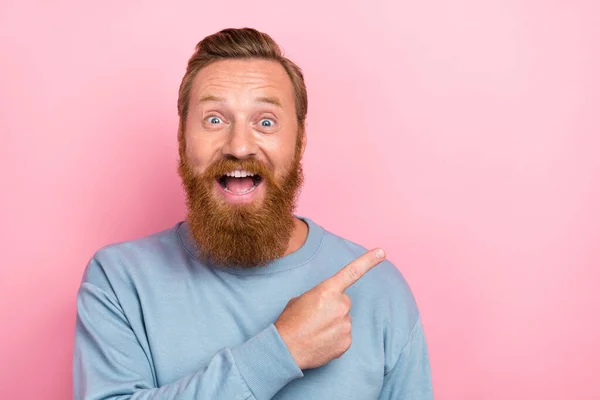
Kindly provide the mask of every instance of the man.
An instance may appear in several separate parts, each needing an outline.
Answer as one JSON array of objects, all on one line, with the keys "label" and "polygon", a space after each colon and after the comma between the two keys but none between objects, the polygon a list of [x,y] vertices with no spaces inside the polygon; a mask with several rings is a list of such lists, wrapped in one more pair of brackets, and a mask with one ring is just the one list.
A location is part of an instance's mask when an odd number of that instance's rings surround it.
[{"label": "man", "polygon": [[74,363],[74,398],[84,399],[431,399],[432,393],[428,357],[420,315],[408,285],[380,248],[370,251],[328,232],[310,219],[293,215],[302,180],[301,160],[306,144],[307,94],[301,69],[282,55],[278,46],[268,35],[249,28],[224,30],[203,39],[190,59],[178,93],[180,174],[187,194],[188,215],[186,221],[148,237],[106,247],[98,251],[87,266],[78,295]]}]

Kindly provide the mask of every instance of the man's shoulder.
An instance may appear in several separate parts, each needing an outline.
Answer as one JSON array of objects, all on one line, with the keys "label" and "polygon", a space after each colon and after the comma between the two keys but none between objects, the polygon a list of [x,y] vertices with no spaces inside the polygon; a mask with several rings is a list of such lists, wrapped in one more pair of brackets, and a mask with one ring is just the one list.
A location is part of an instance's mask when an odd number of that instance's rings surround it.
[{"label": "man's shoulder", "polygon": [[158,269],[154,266],[168,265],[173,263],[175,257],[185,256],[185,248],[180,244],[179,230],[180,222],[171,227],[133,239],[112,243],[99,248],[92,256],[83,274],[82,282],[94,283],[100,281],[133,281],[137,275],[149,275]]},{"label": "man's shoulder", "polygon": [[115,257],[122,258],[135,258],[140,257],[155,256],[160,253],[166,251],[173,251],[173,248],[180,247],[179,228],[182,222],[179,222],[171,227],[129,240],[111,243],[102,247],[95,252],[94,258],[101,259],[110,259]]}]

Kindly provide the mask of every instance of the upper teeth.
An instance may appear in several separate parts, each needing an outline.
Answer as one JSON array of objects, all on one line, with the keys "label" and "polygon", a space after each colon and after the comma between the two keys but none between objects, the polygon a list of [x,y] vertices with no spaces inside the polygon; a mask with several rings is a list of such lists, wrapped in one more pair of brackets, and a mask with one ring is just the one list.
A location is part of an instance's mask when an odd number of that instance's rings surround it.
[{"label": "upper teeth", "polygon": [[240,178],[250,177],[254,176],[254,174],[250,172],[243,170],[234,170],[236,171],[232,171],[225,174],[226,176]]}]

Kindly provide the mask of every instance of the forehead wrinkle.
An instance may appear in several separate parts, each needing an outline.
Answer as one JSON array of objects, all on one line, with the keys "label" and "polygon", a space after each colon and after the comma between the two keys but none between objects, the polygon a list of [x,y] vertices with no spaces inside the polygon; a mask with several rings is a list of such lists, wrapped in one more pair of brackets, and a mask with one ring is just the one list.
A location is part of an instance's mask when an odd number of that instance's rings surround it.
[{"label": "forehead wrinkle", "polygon": [[201,80],[208,82],[213,82],[215,81],[233,85],[246,84],[260,84],[264,82],[275,81],[278,80],[274,78],[272,73],[266,73],[262,71],[253,72],[245,71],[219,71],[218,73],[204,78]]},{"label": "forehead wrinkle", "polygon": [[195,93],[196,100],[195,103],[199,105],[205,101],[219,101],[225,103],[233,99],[230,95],[233,90],[237,99],[240,94],[249,94],[245,101],[265,103],[271,104],[284,108],[284,104],[294,100],[287,98],[294,95],[292,95],[293,88],[286,73],[278,70],[277,71],[267,72],[259,70],[247,70],[231,69],[227,67],[216,71],[206,71],[208,76],[203,76],[203,71],[199,74],[198,78],[200,78],[199,86]]},{"label": "forehead wrinkle", "polygon": [[[281,89],[271,85],[263,85],[253,88],[249,88],[246,92],[251,96],[244,96],[246,101],[244,102],[264,103],[273,105],[283,109],[285,109],[285,94],[284,97],[279,96]],[[208,86],[199,90],[196,103],[199,105],[206,102],[214,102],[227,103],[228,101],[227,95],[221,95],[221,90],[228,92],[231,87],[220,85],[208,85]],[[206,95],[202,95],[202,92],[206,92]],[[255,92],[259,90],[259,94]]]},{"label": "forehead wrinkle", "polygon": [[271,60],[221,60],[207,66],[200,71],[199,75],[204,77],[207,80],[224,80],[233,83],[237,81],[243,80],[250,83],[254,81],[268,82],[279,81],[285,77],[287,77],[287,73],[281,64]]}]

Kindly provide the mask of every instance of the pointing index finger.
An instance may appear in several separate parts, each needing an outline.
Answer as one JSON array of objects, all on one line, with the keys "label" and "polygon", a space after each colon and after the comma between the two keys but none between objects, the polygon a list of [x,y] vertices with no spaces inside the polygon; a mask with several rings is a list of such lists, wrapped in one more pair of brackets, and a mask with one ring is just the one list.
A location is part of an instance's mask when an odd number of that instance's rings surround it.
[{"label": "pointing index finger", "polygon": [[381,249],[375,249],[365,253],[344,267],[330,278],[323,282],[327,287],[343,292],[365,275],[366,273],[385,259],[385,252]]}]

